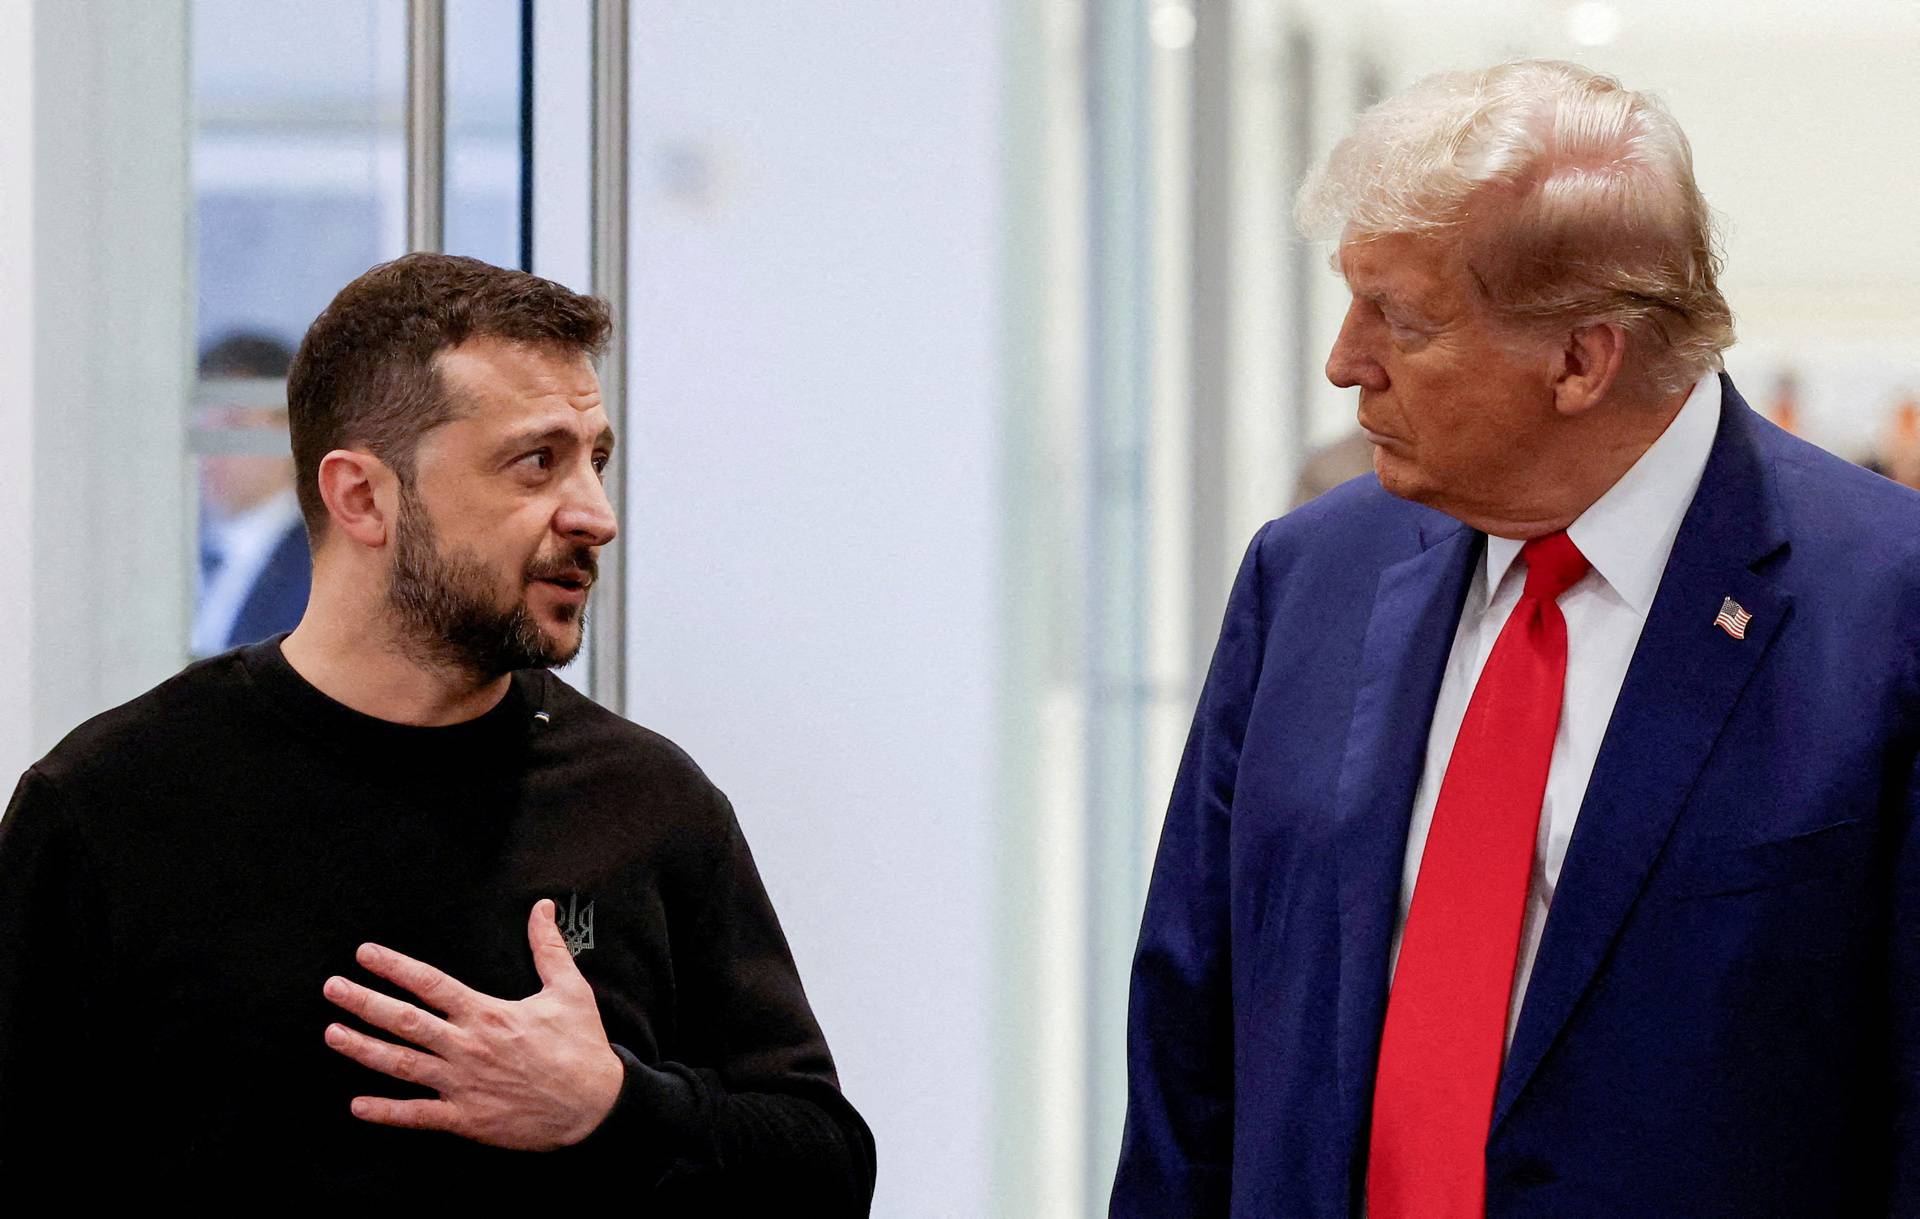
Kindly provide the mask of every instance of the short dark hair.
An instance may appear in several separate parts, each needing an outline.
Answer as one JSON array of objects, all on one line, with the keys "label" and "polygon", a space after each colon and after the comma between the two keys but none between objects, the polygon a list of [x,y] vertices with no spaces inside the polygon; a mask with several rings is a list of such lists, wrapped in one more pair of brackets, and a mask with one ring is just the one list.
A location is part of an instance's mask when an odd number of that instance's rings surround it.
[{"label": "short dark hair", "polygon": [[294,350],[279,337],[263,331],[238,330],[227,333],[204,350],[199,358],[198,373],[202,379],[252,378],[257,379],[281,379],[287,377]]},{"label": "short dark hair", "polygon": [[605,302],[528,273],[497,267],[473,258],[421,252],[376,265],[344,288],[308,328],[289,371],[287,394],[299,503],[312,541],[319,543],[328,515],[317,486],[320,461],[336,448],[364,447],[392,468],[405,484],[412,484],[414,452],[422,435],[456,416],[458,404],[446,393],[434,361],[440,353],[475,338],[505,339],[595,357],[604,349],[613,325]]}]

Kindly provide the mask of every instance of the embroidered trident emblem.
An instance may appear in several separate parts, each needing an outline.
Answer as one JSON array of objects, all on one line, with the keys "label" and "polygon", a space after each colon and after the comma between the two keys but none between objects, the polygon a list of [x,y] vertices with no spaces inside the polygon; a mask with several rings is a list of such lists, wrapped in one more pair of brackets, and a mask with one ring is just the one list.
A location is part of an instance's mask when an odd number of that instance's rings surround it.
[{"label": "embroidered trident emblem", "polygon": [[579,904],[579,894],[575,891],[564,906],[556,902],[556,918],[566,946],[572,955],[576,957],[581,953],[594,947],[594,904],[591,900],[582,909]]}]

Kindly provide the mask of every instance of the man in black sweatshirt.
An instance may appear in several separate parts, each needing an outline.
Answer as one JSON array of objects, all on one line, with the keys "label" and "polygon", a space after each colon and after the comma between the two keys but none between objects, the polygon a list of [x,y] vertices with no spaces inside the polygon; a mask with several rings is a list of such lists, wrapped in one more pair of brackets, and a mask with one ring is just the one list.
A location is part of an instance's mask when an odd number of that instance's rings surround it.
[{"label": "man in black sweatshirt", "polygon": [[601,480],[614,447],[591,363],[611,328],[604,304],[533,276],[445,255],[414,254],[373,269],[345,289],[309,329],[288,381],[292,442],[315,563],[311,602],[295,632],[197,663],[142,697],[85,723],[23,776],[0,826],[0,1177],[10,1188],[55,1181],[63,1198],[183,1196],[264,1206],[324,1198],[616,1205],[640,1214],[866,1214],[875,1177],[872,1135],[841,1094],[830,1056],[730,805],[673,744],[593,704],[548,672],[578,652],[597,555],[617,529]]}]

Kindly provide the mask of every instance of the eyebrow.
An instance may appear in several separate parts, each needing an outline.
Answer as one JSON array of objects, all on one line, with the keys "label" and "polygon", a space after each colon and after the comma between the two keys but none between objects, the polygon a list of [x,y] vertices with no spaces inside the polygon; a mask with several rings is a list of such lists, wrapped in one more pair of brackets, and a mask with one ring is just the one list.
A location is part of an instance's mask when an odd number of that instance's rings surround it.
[{"label": "eyebrow", "polygon": [[[544,445],[576,442],[577,434],[570,429],[560,426],[541,429],[532,429],[513,435],[498,446],[498,451],[503,454]],[[612,451],[617,443],[612,428],[604,427],[592,443],[592,448]]]},{"label": "eyebrow", "polygon": [[1387,297],[1383,295],[1376,302],[1384,312],[1397,315],[1402,320],[1418,326],[1435,324],[1434,316],[1419,304],[1403,298]]},{"label": "eyebrow", "polygon": [[1354,292],[1355,298],[1367,301],[1383,311],[1399,315],[1405,320],[1420,325],[1431,326],[1439,323],[1439,319],[1430,309],[1427,301],[1402,294],[1385,285],[1366,292]]}]

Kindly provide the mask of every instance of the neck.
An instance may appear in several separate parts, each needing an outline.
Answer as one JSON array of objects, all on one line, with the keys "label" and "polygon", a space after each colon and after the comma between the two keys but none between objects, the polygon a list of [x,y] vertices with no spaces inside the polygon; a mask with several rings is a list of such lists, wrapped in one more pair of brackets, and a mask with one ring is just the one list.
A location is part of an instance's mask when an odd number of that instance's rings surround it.
[{"label": "neck", "polygon": [[426,660],[408,646],[381,602],[352,594],[346,588],[384,588],[384,582],[325,578],[317,561],[309,604],[297,628],[281,644],[283,655],[296,672],[322,693],[355,711],[391,722],[420,726],[441,726],[475,719],[496,705],[509,689],[511,675],[484,677]]},{"label": "neck", "polygon": [[1442,509],[1474,528],[1491,535],[1524,541],[1565,530],[1605,494],[1640,460],[1671,424],[1688,398],[1686,391],[1657,403],[1609,403],[1569,420],[1555,446],[1532,461],[1524,473],[1509,475],[1495,494],[1478,503],[1463,503]]}]

